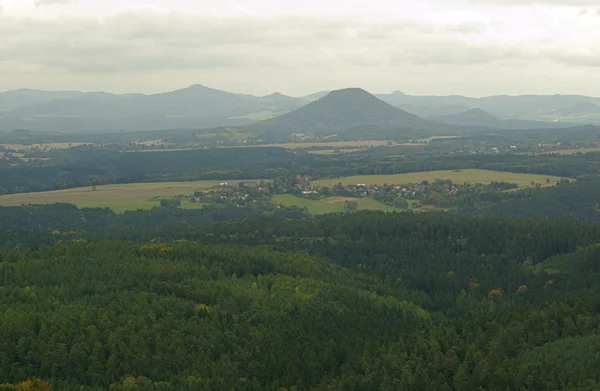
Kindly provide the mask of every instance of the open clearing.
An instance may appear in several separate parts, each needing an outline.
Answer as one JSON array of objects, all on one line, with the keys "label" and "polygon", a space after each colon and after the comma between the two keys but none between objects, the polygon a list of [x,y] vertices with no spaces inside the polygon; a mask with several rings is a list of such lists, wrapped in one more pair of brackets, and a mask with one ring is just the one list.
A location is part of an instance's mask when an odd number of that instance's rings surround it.
[{"label": "open clearing", "polygon": [[419,183],[425,180],[430,181],[434,181],[437,179],[449,179],[458,184],[467,183],[479,183],[488,184],[495,181],[499,182],[503,182],[515,183],[521,187],[531,186],[531,181],[545,185],[548,177],[551,181],[552,185],[562,178],[558,177],[530,174],[524,174],[474,169],[467,169],[459,171],[433,171],[391,175],[378,175],[354,176],[316,181],[318,185],[331,186],[341,183],[344,185],[353,185],[360,184],[371,185]]},{"label": "open clearing", "polygon": [[397,211],[400,211],[400,209],[388,206],[371,198],[332,197],[319,200],[314,200],[302,198],[287,194],[282,195],[275,195],[273,198],[273,202],[288,207],[292,206],[301,207],[307,207],[309,214],[317,215],[340,212],[345,212],[344,201],[357,201],[359,210]]},{"label": "open clearing", "polygon": [[[240,145],[217,147],[221,148],[231,149],[236,148],[257,148],[274,147],[289,149],[303,149],[326,148],[331,148],[331,150],[321,150],[317,149],[313,151],[309,151],[309,153],[320,154],[333,154],[335,149],[348,148],[355,148],[352,151],[356,151],[374,147],[386,146],[407,147],[423,147],[428,145],[431,141],[441,139],[455,139],[461,136],[435,136],[427,139],[417,140],[413,142],[400,143],[387,140],[371,140],[349,141],[327,142],[308,142],[286,143],[246,145]],[[154,139],[150,144],[138,143],[157,148],[137,151],[125,151],[128,152],[157,152],[174,151],[195,150],[204,149],[204,146],[185,148],[169,149],[167,144],[163,144]],[[342,149],[342,153],[351,151]]]},{"label": "open clearing", "polygon": [[[288,149],[299,149],[316,148],[325,147],[336,148],[353,147],[364,148],[382,146],[387,145],[389,141],[383,140],[365,140],[361,141],[332,142],[315,142],[293,143],[266,144],[241,146],[221,147],[224,148],[240,148],[263,147],[278,147]],[[396,146],[396,143],[391,144]]]},{"label": "open clearing", "polygon": [[[207,181],[181,182],[147,183],[126,184],[97,186],[96,192],[90,187],[78,188],[46,192],[15,194],[0,196],[0,206],[13,206],[32,204],[72,203],[80,207],[109,207],[116,212],[123,212],[128,210],[149,209],[159,206],[160,202],[150,198],[163,196],[170,197],[177,196],[178,194],[191,195],[197,190],[212,188],[223,182],[216,180]],[[201,206],[182,199],[182,208],[190,209]],[[241,181],[227,181],[231,184],[237,184]]]},{"label": "open clearing", "polygon": [[27,151],[35,149],[47,150],[60,149],[67,149],[73,147],[77,147],[85,145],[91,145],[92,143],[71,142],[73,143],[65,142],[67,143],[48,143],[27,145],[17,144],[0,144],[0,146],[6,149],[11,149],[17,151]]},{"label": "open clearing", "polygon": [[340,149],[342,150],[336,149],[320,149],[318,150],[312,150],[308,151],[309,154],[324,155],[338,155],[362,151],[365,149]]},{"label": "open clearing", "polygon": [[594,147],[590,148],[576,148],[572,149],[556,150],[549,151],[541,153],[539,154],[542,155],[550,155],[554,154],[565,155],[582,154],[594,152],[600,152],[600,147],[592,148]]}]

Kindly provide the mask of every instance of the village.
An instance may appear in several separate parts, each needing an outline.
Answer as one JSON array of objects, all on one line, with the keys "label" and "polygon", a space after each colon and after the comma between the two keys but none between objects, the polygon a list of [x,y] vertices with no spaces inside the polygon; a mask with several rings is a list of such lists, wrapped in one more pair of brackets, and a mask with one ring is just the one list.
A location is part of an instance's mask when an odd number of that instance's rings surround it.
[{"label": "village", "polygon": [[237,183],[224,182],[212,189],[197,191],[191,196],[179,195],[179,198],[188,198],[193,203],[220,205],[240,208],[269,209],[276,207],[273,202],[273,196],[280,194],[288,194],[301,198],[312,200],[320,200],[332,197],[359,198],[371,198],[389,206],[401,209],[408,209],[426,206],[437,206],[444,207],[458,204],[462,198],[471,197],[476,194],[493,193],[519,188],[515,183],[495,182],[488,184],[455,184],[450,180],[439,179],[432,182],[425,180],[420,183],[371,185],[359,183],[355,184],[345,184],[339,183],[332,186],[325,186],[305,176],[298,175],[290,178],[279,178],[269,182],[261,181],[244,181]]}]

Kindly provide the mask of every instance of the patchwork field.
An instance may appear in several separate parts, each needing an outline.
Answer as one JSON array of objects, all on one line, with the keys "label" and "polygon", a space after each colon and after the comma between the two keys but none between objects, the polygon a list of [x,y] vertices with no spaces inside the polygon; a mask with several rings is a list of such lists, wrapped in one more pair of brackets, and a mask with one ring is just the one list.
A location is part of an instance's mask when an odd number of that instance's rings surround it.
[{"label": "patchwork field", "polygon": [[[73,203],[80,207],[109,207],[116,212],[123,212],[129,210],[150,209],[159,205],[160,201],[150,199],[162,196],[171,197],[181,194],[190,195],[195,191],[214,187],[223,181],[212,180],[210,181],[180,182],[150,183],[113,185],[98,186],[95,191],[90,187],[70,189],[46,192],[15,194],[0,196],[0,206],[15,206],[27,204]],[[190,208],[199,207],[199,205],[182,200],[182,208]],[[228,181],[232,184],[239,183],[239,181]]]},{"label": "patchwork field", "polygon": [[375,175],[343,177],[317,181],[318,185],[331,186],[341,183],[344,185],[351,185],[362,184],[369,185],[400,184],[419,183],[425,180],[430,181],[434,181],[437,179],[449,179],[456,183],[482,183],[487,184],[495,181],[499,182],[503,181],[517,184],[521,187],[531,186],[531,181],[545,185],[546,179],[550,179],[554,183],[561,178],[557,177],[532,174],[524,174],[505,172],[474,169],[467,169],[459,171],[436,171],[389,175]]},{"label": "patchwork field", "polygon": [[277,195],[273,197],[273,202],[288,207],[292,206],[301,207],[307,207],[310,214],[317,215],[341,212],[345,211],[345,201],[357,201],[359,210],[399,211],[400,209],[388,206],[371,198],[334,197],[318,200],[313,200],[302,198],[287,194],[284,195]]}]

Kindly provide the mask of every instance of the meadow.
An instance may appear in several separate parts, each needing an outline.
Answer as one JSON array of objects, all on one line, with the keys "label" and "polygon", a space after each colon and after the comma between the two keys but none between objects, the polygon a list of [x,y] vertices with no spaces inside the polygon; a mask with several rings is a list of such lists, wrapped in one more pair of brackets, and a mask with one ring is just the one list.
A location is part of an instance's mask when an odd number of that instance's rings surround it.
[{"label": "meadow", "polygon": [[340,178],[335,178],[317,181],[316,183],[323,186],[333,186],[339,183],[346,185],[354,185],[358,184],[373,185],[420,183],[425,180],[430,181],[434,181],[437,179],[449,179],[458,184],[467,183],[477,183],[488,184],[492,182],[504,182],[515,183],[521,187],[531,186],[531,181],[539,183],[543,186],[546,185],[546,179],[550,179],[552,185],[562,178],[557,177],[532,174],[525,174],[485,170],[475,169],[466,169],[459,171],[435,171],[390,175],[374,175],[352,176]]},{"label": "meadow", "polygon": [[287,194],[273,196],[273,203],[287,207],[293,206],[300,207],[307,207],[309,213],[316,215],[341,212],[345,212],[344,201],[358,201],[358,210],[370,210],[385,211],[389,212],[394,211],[400,211],[400,209],[388,206],[371,198],[332,197],[319,200],[314,200],[302,198]]},{"label": "meadow", "polygon": [[[197,190],[213,188],[223,181],[216,180],[204,180],[206,181],[182,182],[142,183],[97,186],[95,191],[90,187],[78,188],[46,192],[14,194],[0,196],[0,206],[13,206],[33,204],[71,203],[81,207],[109,207],[116,212],[123,212],[128,210],[149,209],[160,205],[160,197],[174,197],[180,194],[191,195]],[[196,208],[202,206],[182,199],[182,208]],[[240,182],[230,181],[229,184],[235,184]]]}]

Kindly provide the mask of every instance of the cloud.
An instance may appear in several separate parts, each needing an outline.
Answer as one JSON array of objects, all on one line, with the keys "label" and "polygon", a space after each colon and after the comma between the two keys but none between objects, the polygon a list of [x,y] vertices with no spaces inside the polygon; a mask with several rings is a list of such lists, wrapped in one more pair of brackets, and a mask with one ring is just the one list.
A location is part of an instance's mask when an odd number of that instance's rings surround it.
[{"label": "cloud", "polygon": [[[322,64],[327,62],[339,64],[345,62],[360,64],[393,60],[390,52],[386,53],[385,47],[401,46],[405,48],[403,52],[408,62],[456,62],[456,56],[449,56],[444,47],[458,48],[458,52],[465,52],[465,37],[478,34],[487,30],[487,25],[473,22],[442,25],[419,21],[378,22],[373,23],[351,18],[341,19],[298,17],[272,18],[238,18],[220,19],[173,13],[146,13],[128,12],[101,20],[86,19],[13,21],[0,25],[0,33],[4,38],[0,46],[0,61],[14,59],[51,68],[60,68],[69,72],[112,72],[159,69],[229,67],[246,67],[255,65],[284,67],[298,63]],[[368,53],[373,60],[365,61],[364,56]],[[482,56],[491,60],[493,56]]]},{"label": "cloud", "polygon": [[58,83],[55,88],[91,88],[135,90],[146,79],[159,83],[184,85],[196,82],[232,89],[244,88],[263,92],[270,84],[295,90],[307,88],[326,89],[333,85],[356,85],[361,80],[383,87],[395,79],[409,80],[441,85],[463,79],[462,88],[480,89],[481,81],[471,81],[477,78],[495,78],[500,71],[507,75],[503,87],[519,88],[533,78],[546,76],[551,80],[572,77],[571,68],[580,74],[597,67],[600,54],[588,48],[600,47],[600,30],[594,18],[577,18],[576,12],[560,14],[552,24],[528,14],[523,23],[513,16],[481,15],[433,20],[412,18],[377,20],[358,17],[292,16],[262,17],[239,13],[225,18],[143,6],[106,17],[19,18],[4,16],[0,25],[0,69],[4,69],[0,89],[33,86],[15,84],[35,81],[44,86]]},{"label": "cloud", "polygon": [[548,6],[554,5],[555,6],[570,6],[574,7],[587,6],[594,6],[598,5],[598,0],[465,0],[469,3],[490,4],[512,6],[516,5],[521,6],[539,5]]},{"label": "cloud", "polygon": [[34,0],[34,5],[37,7],[45,6],[58,5],[73,3],[77,1],[78,0]]}]

